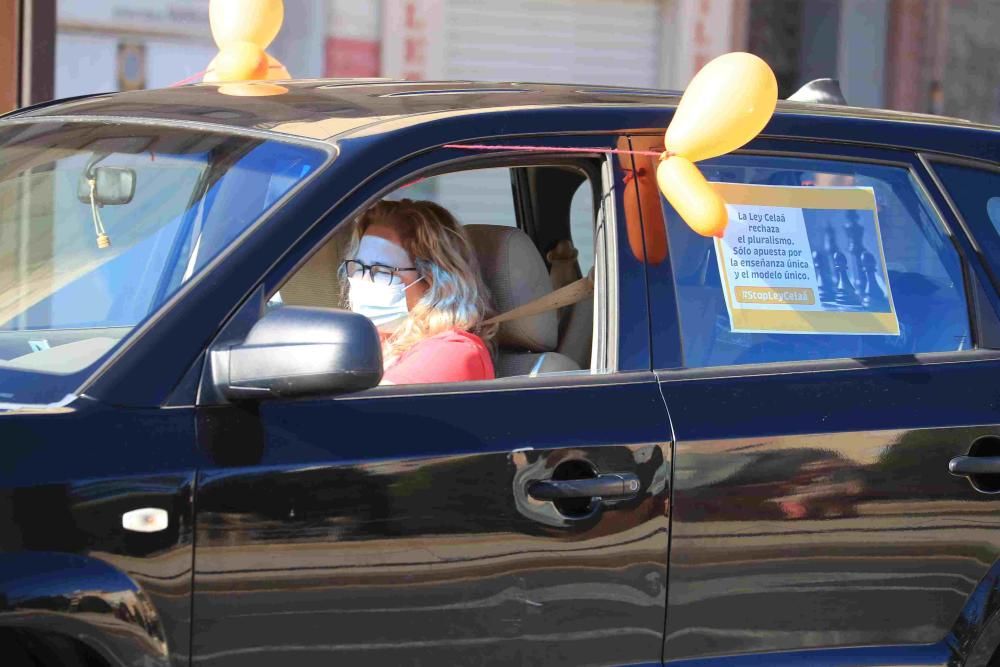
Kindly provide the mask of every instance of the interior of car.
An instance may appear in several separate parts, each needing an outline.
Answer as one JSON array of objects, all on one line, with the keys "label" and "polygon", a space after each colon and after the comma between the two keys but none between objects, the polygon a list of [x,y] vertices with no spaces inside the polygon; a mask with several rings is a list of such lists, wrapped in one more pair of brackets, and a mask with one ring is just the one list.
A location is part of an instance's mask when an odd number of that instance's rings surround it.
[{"label": "interior of car", "polygon": [[[517,163],[436,174],[403,186],[387,194],[384,199],[430,200],[448,209],[464,227],[476,253],[484,282],[491,292],[494,313],[501,314],[541,302],[554,291],[605,270],[602,234],[596,232],[601,220],[601,161],[599,160],[549,160],[545,164]],[[604,370],[604,357],[593,341],[607,339],[599,332],[606,319],[595,315],[595,299],[592,293],[568,305],[500,322],[494,359],[497,378]],[[339,270],[350,235],[350,225],[341,225],[271,298],[270,304],[338,308],[346,307],[346,288]]]}]

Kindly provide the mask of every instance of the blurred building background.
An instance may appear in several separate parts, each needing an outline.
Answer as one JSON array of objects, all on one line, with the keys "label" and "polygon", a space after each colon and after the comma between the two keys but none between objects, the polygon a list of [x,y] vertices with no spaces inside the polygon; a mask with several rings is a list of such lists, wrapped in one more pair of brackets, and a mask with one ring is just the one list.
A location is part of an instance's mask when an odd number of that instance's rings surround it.
[{"label": "blurred building background", "polygon": [[[812,78],[837,77],[850,104],[945,114],[1000,124],[1000,82],[992,65],[1000,58],[1000,3],[995,0],[285,0],[287,21],[271,50],[296,77],[400,77],[410,79],[467,79],[577,83],[682,89],[702,63],[729,50],[748,50],[766,59],[777,73],[783,98]],[[198,75],[217,52],[209,31],[208,0],[0,0],[0,55],[10,55],[20,65],[0,78],[0,107],[94,92],[166,86]]]}]

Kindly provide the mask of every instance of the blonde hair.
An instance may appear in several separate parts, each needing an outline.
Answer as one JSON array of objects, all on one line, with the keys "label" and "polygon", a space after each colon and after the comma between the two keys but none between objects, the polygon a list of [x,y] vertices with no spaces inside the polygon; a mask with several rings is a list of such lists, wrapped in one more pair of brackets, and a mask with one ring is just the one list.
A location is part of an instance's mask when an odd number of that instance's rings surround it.
[{"label": "blonde hair", "polygon": [[483,324],[492,312],[490,294],[482,279],[478,259],[466,232],[446,209],[432,202],[403,199],[397,201],[383,200],[372,206],[356,220],[347,257],[353,257],[366,231],[373,225],[388,225],[398,233],[402,246],[408,253],[428,286],[427,292],[409,312],[408,316],[383,343],[383,357],[387,366],[423,339],[454,329],[464,330],[480,337],[492,352],[492,342],[499,326]]}]

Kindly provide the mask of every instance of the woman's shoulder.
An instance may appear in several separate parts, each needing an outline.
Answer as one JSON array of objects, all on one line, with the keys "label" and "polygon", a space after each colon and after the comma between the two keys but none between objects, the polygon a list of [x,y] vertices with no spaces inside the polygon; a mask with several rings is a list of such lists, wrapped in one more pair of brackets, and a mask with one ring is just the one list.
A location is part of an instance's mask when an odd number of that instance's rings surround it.
[{"label": "woman's shoulder", "polygon": [[398,384],[430,382],[446,382],[488,379],[495,378],[495,372],[489,351],[484,341],[474,333],[456,329],[442,332],[424,339],[415,345],[402,356],[397,363],[387,368],[385,378],[392,382]]},{"label": "woman's shoulder", "polygon": [[487,350],[488,348],[482,338],[471,332],[459,329],[450,329],[425,339],[421,344],[433,341],[437,343],[471,345],[478,349]]},{"label": "woman's shoulder", "polygon": [[490,351],[483,339],[474,333],[458,329],[452,329],[431,336],[416,344],[413,349],[414,353],[428,352],[432,350],[446,352],[450,355],[457,355],[467,357],[474,357],[488,361],[492,373],[492,363]]}]

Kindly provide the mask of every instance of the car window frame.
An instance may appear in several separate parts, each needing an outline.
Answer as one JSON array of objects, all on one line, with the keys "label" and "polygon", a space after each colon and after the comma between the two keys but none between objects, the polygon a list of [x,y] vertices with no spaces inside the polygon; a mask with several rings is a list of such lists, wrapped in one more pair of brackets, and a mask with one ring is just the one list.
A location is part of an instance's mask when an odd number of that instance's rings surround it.
[{"label": "car window frame", "polygon": [[[800,159],[811,159],[889,167],[906,170],[946,236],[955,248],[960,263],[972,346],[966,350],[872,357],[781,361],[705,367],[685,367],[680,327],[658,327],[657,300],[653,276],[649,275],[652,337],[651,350],[654,371],[663,378],[744,376],[816,371],[848,370],[863,367],[888,367],[904,365],[922,365],[974,359],[1000,358],[1000,352],[982,343],[992,341],[979,310],[983,305],[975,283],[987,277],[973,250],[968,232],[944,197],[944,192],[932,173],[914,151],[861,142],[856,143],[763,137],[732,153],[737,155]],[[660,276],[660,285],[669,284],[672,293],[670,299],[675,317],[680,318],[673,274],[668,261],[665,265],[671,272],[669,276]],[[679,359],[679,365],[660,367],[657,359]],[[994,316],[999,312],[997,300],[990,298]],[[631,133],[630,137],[647,138],[646,133]],[[661,220],[659,216],[652,217],[646,212],[645,219]]]},{"label": "car window frame", "polygon": [[[959,225],[970,240],[970,245],[977,258],[982,264],[995,292],[1000,292],[1000,267],[994,268],[989,261],[984,261],[985,253],[978,238],[977,230],[974,225],[969,222],[952,196],[942,177],[934,167],[938,164],[944,164],[967,168],[994,173],[1000,181],[1000,165],[971,158],[962,158],[954,156],[921,152],[918,156],[943,198]],[[996,244],[1000,244],[1000,229],[992,229],[997,236]]]},{"label": "car window frame", "polygon": [[[593,154],[558,150],[563,143],[569,148],[592,141],[594,134],[572,134],[555,137],[503,138],[518,144],[534,142],[553,148],[550,153],[502,151],[457,155],[442,147],[435,147],[395,162],[391,168],[361,179],[349,197],[333,206],[295,246],[260,279],[253,293],[221,328],[206,350],[206,358],[212,351],[242,340],[249,330],[266,311],[266,302],[339,231],[343,223],[356,217],[377,201],[416,179],[481,168],[545,165],[550,159],[556,164],[591,158],[600,160],[603,183],[593,183],[594,188],[614,192],[622,187],[615,177],[619,170],[607,150],[595,150]],[[452,383],[381,385],[358,392],[326,396],[330,400],[408,395],[430,395],[552,388],[598,384],[618,384],[644,381],[651,371],[649,328],[644,326],[639,354],[643,367],[624,369],[618,367],[622,310],[619,285],[621,255],[618,240],[624,220],[622,197],[618,194],[608,207],[603,196],[598,203],[606,209],[603,241],[598,244],[595,227],[595,263],[604,262],[603,275],[595,270],[595,285],[605,284],[604,297],[598,297],[599,289],[595,288],[595,324],[600,316],[603,325],[595,328],[593,345],[596,352],[600,340],[605,342],[604,368],[601,372],[581,371]],[[205,407],[228,404],[217,393],[210,376],[210,364],[202,363],[197,370],[189,373],[187,378],[197,385],[197,405]],[[640,311],[648,324],[649,309],[644,265],[638,282],[642,289],[634,289],[632,311]],[[350,204],[346,202],[366,191],[360,203]]]},{"label": "car window frame", "polygon": [[[535,381],[545,377],[603,376],[619,373],[617,366],[618,356],[617,352],[619,321],[610,316],[618,311],[618,257],[610,248],[616,248],[617,231],[605,237],[604,243],[598,243],[595,218],[595,265],[601,260],[601,268],[595,270],[595,283],[594,334],[591,361],[592,368],[579,371],[532,376],[516,376],[475,382],[437,383],[433,387],[464,386],[472,384],[490,385],[500,382],[507,384],[520,379]],[[409,174],[410,178],[429,178],[478,169],[509,168],[514,175],[516,167],[544,166],[570,167],[584,156],[554,152],[551,156],[535,153],[522,156],[512,156],[502,153],[484,157],[458,158],[463,167],[452,168],[453,161],[446,161],[438,166]],[[515,212],[516,228],[525,233],[537,247],[534,216],[528,212],[525,219]],[[383,189],[355,211],[349,214],[346,219],[354,218],[369,206],[404,186],[406,182],[405,176],[400,185],[393,185]],[[518,204],[514,210],[530,209],[529,195],[512,179],[512,195]],[[426,385],[415,384],[411,385],[381,385],[368,391],[395,394],[394,388],[403,387],[420,388]],[[601,157],[601,172],[608,184],[613,183],[613,173],[605,173],[605,168],[611,161],[607,155]],[[603,184],[592,181],[590,172],[583,170],[593,190],[600,192]],[[338,222],[316,249],[330,240],[340,227]],[[611,228],[617,227],[617,213],[612,210],[610,216],[604,214],[612,223]],[[599,196],[595,195],[595,216],[600,216]],[[601,361],[601,371],[592,372],[594,361]],[[603,291],[595,287],[603,282],[606,286]],[[405,393],[423,393],[418,390]]]},{"label": "car window frame", "polygon": [[[170,321],[182,319],[189,308],[204,315],[205,307],[224,316],[231,306],[214,294],[204,297],[219,269],[252,245],[252,241],[263,230],[279,226],[302,199],[299,194],[310,191],[322,182],[339,156],[339,150],[335,145],[315,139],[253,128],[244,128],[201,121],[86,114],[30,115],[21,110],[0,117],[0,126],[81,124],[138,126],[143,128],[176,130],[247,138],[298,146],[320,152],[324,158],[317,168],[276,200],[222,250],[132,329],[122,341],[93,364],[75,373],[42,375],[26,371],[13,371],[28,380],[41,380],[57,388],[63,399],[42,407],[61,406],[81,397],[103,400],[110,404],[132,407],[158,407],[166,403],[191,372],[190,363],[202,354],[201,344],[176,346],[170,351],[175,363],[150,364],[148,354],[150,349],[162,349],[162,340],[177,340],[170,333]],[[36,403],[18,401],[4,404],[3,408],[38,407]],[[180,403],[189,405],[194,402],[194,393],[183,393]],[[208,314],[202,326],[210,327],[219,320]]]},{"label": "car window frame", "polygon": [[[975,296],[977,305],[976,318],[977,328],[980,332],[984,349],[1000,349],[1000,266],[995,267],[984,252],[974,225],[970,224],[963,212],[951,195],[949,189],[935,167],[935,163],[951,165],[995,173],[1000,177],[1000,165],[973,158],[925,152],[918,153],[921,163],[936,186],[945,205],[952,214],[969,241],[971,254],[976,256],[976,264],[983,276],[975,274],[976,290]],[[994,244],[1000,244],[1000,229],[992,227],[982,232],[998,235]]]}]

